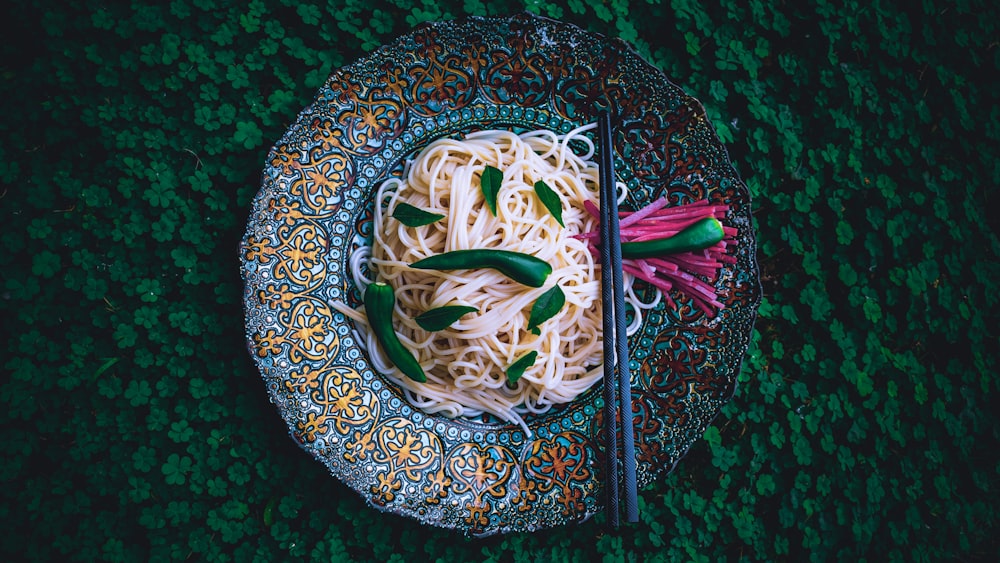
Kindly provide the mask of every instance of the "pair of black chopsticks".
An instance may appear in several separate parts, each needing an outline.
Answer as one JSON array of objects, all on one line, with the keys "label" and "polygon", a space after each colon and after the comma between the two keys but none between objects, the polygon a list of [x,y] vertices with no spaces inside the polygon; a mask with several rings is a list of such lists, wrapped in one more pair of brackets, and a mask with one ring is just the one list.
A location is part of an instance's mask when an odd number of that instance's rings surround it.
[{"label": "pair of black chopsticks", "polygon": [[601,111],[598,120],[598,129],[600,158],[600,221],[602,280],[602,295],[604,343],[604,416],[606,447],[606,514],[609,527],[619,526],[619,417],[621,422],[621,450],[623,477],[625,522],[638,522],[638,509],[636,475],[636,463],[629,363],[629,348],[627,339],[616,183],[616,177],[614,169],[612,119],[609,111]]}]

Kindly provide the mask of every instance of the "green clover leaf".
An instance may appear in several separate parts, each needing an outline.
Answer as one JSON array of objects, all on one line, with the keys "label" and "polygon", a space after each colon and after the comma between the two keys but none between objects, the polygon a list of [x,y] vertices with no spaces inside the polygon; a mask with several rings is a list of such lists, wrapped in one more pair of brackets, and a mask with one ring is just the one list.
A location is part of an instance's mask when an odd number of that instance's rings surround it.
[{"label": "green clover leaf", "polygon": [[170,455],[165,463],[161,466],[161,470],[165,477],[167,484],[180,485],[185,483],[187,474],[191,472],[193,463],[190,457],[184,456],[175,453]]},{"label": "green clover leaf", "polygon": [[60,256],[48,250],[44,250],[35,255],[32,265],[32,273],[43,278],[51,278],[60,271],[62,265]]},{"label": "green clover leaf", "polygon": [[130,476],[128,479],[128,483],[130,487],[128,492],[129,498],[135,502],[140,502],[149,499],[151,495],[151,484],[143,478],[136,476]]},{"label": "green clover leaf", "polygon": [[133,465],[134,468],[142,472],[147,472],[151,470],[155,463],[155,456],[156,452],[152,447],[146,446],[139,446],[132,455]]},{"label": "green clover leaf", "polygon": [[148,382],[144,380],[134,380],[129,382],[124,394],[125,397],[133,407],[141,406],[147,404],[153,392],[152,388]]},{"label": "green clover leaf", "polygon": [[188,442],[194,433],[194,429],[189,426],[187,420],[181,420],[171,424],[168,433],[168,437],[174,441],[180,443]]},{"label": "green clover leaf", "polygon": [[263,133],[255,122],[249,121],[240,121],[236,123],[236,130],[234,134],[234,140],[247,149],[252,149],[260,145],[263,139]]}]

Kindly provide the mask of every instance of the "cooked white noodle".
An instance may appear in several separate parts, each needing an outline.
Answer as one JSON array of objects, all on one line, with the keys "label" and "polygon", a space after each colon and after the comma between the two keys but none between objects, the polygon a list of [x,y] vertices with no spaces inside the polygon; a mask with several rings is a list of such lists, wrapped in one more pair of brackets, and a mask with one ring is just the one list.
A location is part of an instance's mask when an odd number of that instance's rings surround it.
[{"label": "cooked white noodle", "polygon": [[[522,415],[545,412],[555,405],[571,401],[602,377],[603,350],[599,268],[585,242],[572,236],[599,228],[596,220],[583,208],[586,199],[598,204],[598,165],[592,161],[595,146],[584,134],[593,124],[561,135],[543,129],[518,135],[508,131],[476,131],[460,140],[443,138],[432,143],[407,164],[402,177],[385,180],[376,193],[374,216],[374,245],[353,253],[349,263],[356,284],[362,288],[374,280],[364,275],[365,265],[371,269],[371,277],[392,284],[397,299],[392,321],[403,344],[416,356],[427,376],[426,384],[407,379],[383,354],[362,315],[338,303],[336,307],[358,323],[362,343],[376,368],[403,387],[413,404],[427,412],[456,416],[476,416],[487,412],[527,428]],[[547,261],[554,269],[541,289],[522,285],[489,268],[446,271],[413,269],[408,265],[423,258],[456,249],[503,249],[532,255]],[[527,330],[530,308],[537,298],[558,283],[567,298],[561,310],[541,326],[538,336]],[[446,329],[432,333],[421,328],[413,319],[431,308],[461,304],[477,308]],[[428,212],[444,214],[446,218],[426,226],[408,227],[390,216],[402,201]],[[480,186],[480,175],[487,164],[504,172],[495,217],[487,207]],[[553,218],[535,193],[534,184],[540,179],[560,195],[564,228]],[[504,374],[510,365],[530,351],[538,351],[538,358],[511,389]],[[639,329],[642,310],[656,305],[640,303],[631,288],[632,276],[625,274],[627,300],[635,314],[629,332]],[[584,147],[583,155],[574,154],[569,143]],[[626,187],[619,182],[619,199],[625,199]]]}]

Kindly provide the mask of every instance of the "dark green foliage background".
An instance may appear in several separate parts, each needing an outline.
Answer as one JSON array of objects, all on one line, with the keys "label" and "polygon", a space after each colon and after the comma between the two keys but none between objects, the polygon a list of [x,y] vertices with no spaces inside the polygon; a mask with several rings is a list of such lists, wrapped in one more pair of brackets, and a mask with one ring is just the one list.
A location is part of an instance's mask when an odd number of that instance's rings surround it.
[{"label": "dark green foliage background", "polygon": [[[812,6],[756,0],[706,8],[691,0],[529,2],[337,0],[321,3],[198,0],[99,2],[67,1],[8,5],[0,66],[3,117],[0,149],[3,375],[0,448],[0,559],[473,561],[962,560],[998,560],[1000,449],[995,401],[998,394],[998,185],[1000,181],[1000,14],[992,2],[815,2]],[[268,149],[331,72],[421,22],[475,14],[504,14],[523,8],[625,39],[705,105],[754,196],[765,299],[736,397],[676,471],[642,492],[642,522],[611,534],[595,521],[543,532],[474,540],[372,510],[290,440],[244,347],[237,247]]]}]

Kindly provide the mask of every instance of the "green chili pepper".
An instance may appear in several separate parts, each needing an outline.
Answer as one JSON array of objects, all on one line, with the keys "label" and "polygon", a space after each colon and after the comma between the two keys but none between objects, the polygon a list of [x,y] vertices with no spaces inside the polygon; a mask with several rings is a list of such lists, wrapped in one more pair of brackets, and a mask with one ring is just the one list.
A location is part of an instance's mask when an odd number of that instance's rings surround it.
[{"label": "green chili pepper", "polygon": [[531,287],[541,287],[548,276],[552,271],[552,267],[545,261],[533,256],[517,252],[495,249],[471,249],[452,251],[428,257],[411,264],[411,267],[422,269],[451,270],[485,268],[490,268],[498,271],[518,282]]},{"label": "green chili pepper", "polygon": [[722,224],[716,219],[710,217],[698,221],[670,237],[647,241],[621,243],[621,258],[648,258],[708,248],[723,240],[725,235]]},{"label": "green chili pepper", "polygon": [[414,356],[400,341],[391,322],[395,299],[392,287],[382,282],[376,282],[368,286],[365,292],[364,299],[367,319],[372,330],[387,356],[401,371],[411,379],[418,382],[426,382],[426,377],[421,366]]}]

